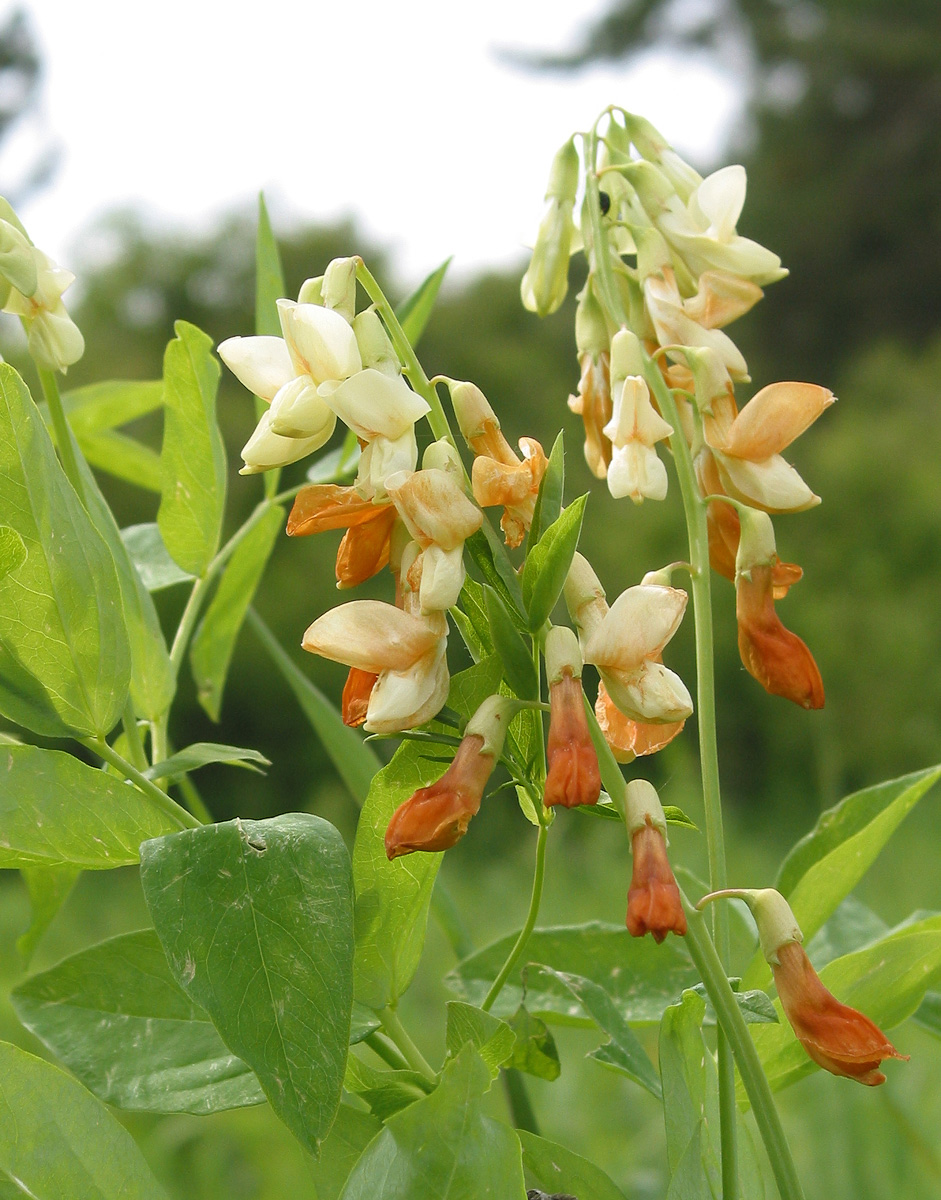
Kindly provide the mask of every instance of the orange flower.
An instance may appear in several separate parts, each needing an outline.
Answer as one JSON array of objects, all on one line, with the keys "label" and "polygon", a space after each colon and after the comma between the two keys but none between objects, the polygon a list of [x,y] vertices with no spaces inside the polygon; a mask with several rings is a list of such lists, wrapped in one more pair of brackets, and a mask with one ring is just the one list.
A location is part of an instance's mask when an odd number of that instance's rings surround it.
[{"label": "orange flower", "polygon": [[377,674],[353,667],[349,672],[342,694],[341,712],[344,725],[357,728],[367,720],[369,698],[378,678]]},{"label": "orange flower", "polygon": [[650,932],[659,945],[669,931],[681,936],[686,933],[687,923],[679,892],[667,855],[664,834],[648,814],[643,825],[632,833],[632,845],[634,862],[632,878],[628,894],[626,925],[632,937],[641,937]]},{"label": "orange flower", "polygon": [[347,528],[338,551],[336,569],[337,584],[342,588],[355,586],[376,574],[389,560],[391,534],[397,512],[390,502],[376,504],[362,497],[355,487],[324,484],[304,487],[296,497],[286,528],[288,536],[305,536],[331,529]]},{"label": "orange flower", "polygon": [[605,478],[612,453],[612,445],[603,430],[612,415],[612,403],[609,377],[609,352],[603,352],[597,358],[587,353],[580,355],[581,371],[577,394],[568,397],[568,406],[572,412],[582,416],[585,435],[584,452],[586,461],[593,474],[600,479]]},{"label": "orange flower", "polygon": [[879,1028],[864,1014],[837,1001],[820,980],[801,945],[797,941],[780,946],[777,951],[778,962],[771,964],[781,1003],[796,1036],[811,1059],[824,1069],[836,1075],[850,1078],[869,1086],[878,1086],[887,1078],[878,1068],[882,1060],[888,1058],[909,1059],[899,1053]]},{"label": "orange flower", "polygon": [[601,730],[617,762],[628,763],[639,757],[655,753],[671,742],[683,729],[685,721],[661,724],[639,722],[625,716],[616,706],[608,693],[604,683],[600,681],[595,706],[595,713]]},{"label": "orange flower", "polygon": [[559,804],[568,807],[596,803],[600,795],[601,781],[597,755],[590,737],[584,709],[581,680],[573,675],[571,668],[567,668],[559,679],[550,685],[550,724],[547,755],[548,769],[544,798],[544,803],[547,807]]}]

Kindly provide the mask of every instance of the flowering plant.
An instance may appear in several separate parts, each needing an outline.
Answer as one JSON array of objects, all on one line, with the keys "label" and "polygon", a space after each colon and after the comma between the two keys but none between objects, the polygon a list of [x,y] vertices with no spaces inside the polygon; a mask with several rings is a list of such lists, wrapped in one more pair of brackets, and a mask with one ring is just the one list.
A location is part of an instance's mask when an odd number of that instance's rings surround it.
[{"label": "flowering plant", "polygon": [[[439,270],[396,310],[360,257],[340,258],[287,299],[266,214],[260,210],[256,333],[223,340],[217,355],[255,397],[257,425],[242,452],[244,475],[264,474],[264,498],[224,544],[227,463],[214,409],[220,368],[207,335],[181,321],[164,357],[161,507],[144,534],[119,530],[76,436],[115,409],[138,412],[149,384],[116,383],[61,396],[58,379],[84,348],[61,297],[71,278],[34,247],[8,205],[0,220],[0,277],[7,311],[23,319],[45,406],[8,364],[0,369],[0,712],[10,723],[0,781],[0,866],[21,870],[34,900],[34,942],[80,872],[137,864],[153,927],[90,947],[17,985],[12,1000],[22,1022],[73,1075],[4,1043],[0,1052],[17,1106],[0,1124],[0,1168],[25,1195],[160,1195],[131,1137],[104,1108],[202,1114],[266,1102],[315,1160],[317,1196],[350,1200],[427,1200],[555,1194],[614,1200],[620,1189],[575,1149],[540,1137],[524,1075],[555,1078],[560,1067],[546,1023],[575,1017],[608,1039],[592,1056],[663,1103],[672,1196],[748,1196],[767,1169],[785,1200],[803,1195],[772,1093],[817,1067],[871,1086],[886,1082],[879,1062],[904,1057],[882,1033],[915,1011],[941,970],[939,918],[921,916],[820,966],[800,946],[831,918],[941,767],[846,797],[784,860],[775,889],[728,888],[719,782],[712,652],[711,570],[734,580],[741,663],[763,689],[811,711],[824,706],[824,687],[811,651],[775,611],[802,570],[779,559],[771,517],[820,502],[781,453],[834,402],[822,385],[774,383],[739,404],[749,367],[726,329],[786,273],[775,253],[736,233],[747,181],[739,166],[701,178],[644,119],[613,107],[557,153],[522,302],[543,316],[564,302],[571,254],[584,251],[588,271],[575,312],[580,381],[569,407],[583,419],[585,460],[625,511],[681,491],[689,557],[621,581],[612,602],[579,544],[588,498],[567,495],[562,434],[548,451],[530,435],[513,442],[475,383],[426,374],[415,351],[444,273]],[[362,809],[352,851],[329,821],[308,813],[213,823],[190,777],[205,763],[264,764],[256,750],[215,743],[170,746],[169,717],[186,655],[214,717],[242,622],[253,624]],[[509,779],[536,834],[531,904],[521,929],[478,952],[436,877],[442,858],[496,802],[493,781]],[[298,669],[250,605],[283,525],[293,538],[342,527],[335,578],[347,590],[389,569],[391,601],[357,598],[311,617],[302,648],[350,668],[342,696],[328,702]],[[604,817],[633,858],[624,925],[537,930],[548,843],[581,819],[564,808]],[[697,721],[709,887],[679,870],[669,832],[697,827],[644,778],[644,763]],[[438,915],[458,957],[441,1062],[429,1062],[398,1010],[418,968],[429,911]],[[723,904],[708,925],[698,909],[717,897],[746,900],[761,952],[737,962]],[[696,696],[665,661],[691,598],[696,648]],[[169,645],[150,593],[169,578],[190,588]],[[279,471],[325,448],[340,427],[340,443],[314,460],[306,482],[280,490]],[[484,1098],[499,1076],[507,1086],[510,1122],[486,1114]],[[385,766],[357,730],[402,741]],[[457,639],[473,665],[452,672]],[[642,1028],[660,1026],[656,1063]],[[756,1158],[747,1124],[753,1118],[766,1158]],[[707,997],[717,1028],[704,1028]],[[42,1133],[19,1139],[17,1122]]]}]

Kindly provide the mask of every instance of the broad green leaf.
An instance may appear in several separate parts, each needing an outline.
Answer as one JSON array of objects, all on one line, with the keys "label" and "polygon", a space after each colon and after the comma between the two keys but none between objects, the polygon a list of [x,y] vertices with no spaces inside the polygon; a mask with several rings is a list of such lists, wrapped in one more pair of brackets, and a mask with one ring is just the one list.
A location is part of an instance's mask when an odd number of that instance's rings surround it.
[{"label": "broad green leaf", "polygon": [[124,481],[158,494],[162,492],[162,480],[160,457],[154,450],[129,436],[112,430],[108,430],[76,438],[87,462],[94,467]]},{"label": "broad green leaf", "polygon": [[488,696],[495,694],[498,690],[502,674],[502,665],[498,655],[490,654],[472,668],[458,673],[452,677],[447,705],[463,719],[469,719]]},{"label": "broad green leaf", "polygon": [[245,1063],[228,1051],[205,1011],[192,1001],[174,980],[155,931],[144,930],[108,940],[70,957],[15,987],[10,999],[21,1022],[95,1095],[119,1108],[166,1113],[178,1112],[205,1113],[260,1103],[266,1098],[256,1077]]},{"label": "broad green leaf", "polygon": [[351,1053],[347,1059],[344,1088],[347,1092],[359,1096],[369,1107],[372,1114],[383,1122],[404,1108],[424,1098],[432,1088],[423,1076],[412,1070],[381,1070],[368,1065]]},{"label": "broad green leaf", "polygon": [[370,1035],[381,1027],[381,1023],[372,1010],[354,1001],[353,1005],[350,1035],[350,1045],[357,1044],[367,1039]]},{"label": "broad green leaf", "polygon": [[[813,830],[796,844],[783,863],[776,886],[786,896],[805,938],[810,939],[862,878],[900,824],[917,803],[941,776],[941,766],[936,766],[852,794],[822,814]],[[758,956],[745,976],[747,984],[761,986],[770,978],[770,970]]]},{"label": "broad green leaf", "polygon": [[[418,789],[439,778],[445,768],[427,756],[434,751],[422,742],[404,741],[388,764],[373,777],[358,823],[353,852],[353,870],[356,905],[355,999],[378,1011],[402,995],[411,982],[422,952],[431,896],[442,854],[420,852],[388,861],[383,837],[394,810]],[[471,716],[487,693],[495,666],[487,660],[453,676],[447,704],[465,719]]]},{"label": "broad green leaf", "polygon": [[629,1077],[657,1098],[662,1099],[660,1079],[649,1057],[609,995],[597,984],[587,978],[553,970],[549,967],[538,966],[529,968],[526,982],[535,982],[540,977],[548,977],[568,990],[579,1004],[587,1017],[611,1040],[590,1054],[597,1061]]},{"label": "broad green leaf", "polygon": [[151,767],[144,774],[151,779],[172,781],[189,772],[208,764],[221,763],[257,770],[262,766],[271,766],[270,761],[257,750],[214,743],[194,743]]},{"label": "broad green leaf", "polygon": [[334,1123],[327,1138],[322,1145],[320,1158],[317,1162],[309,1161],[308,1168],[313,1179],[316,1191],[313,1200],[338,1200],[351,1170],[369,1143],[381,1130],[382,1124],[370,1114],[345,1103],[341,1103]]},{"label": "broad green leaf", "polygon": [[223,692],[230,663],[246,612],[251,604],[284,520],[284,510],[272,505],[233,553],[225,569],[214,597],[194,636],[190,649],[190,661],[200,704],[214,721],[219,722]]},{"label": "broad green leaf", "polygon": [[258,217],[255,254],[256,280],[255,295],[255,331],[256,335],[282,336],[276,301],[287,296],[280,254],[272,229],[263,192],[259,192],[258,201]]},{"label": "broad green leaf", "polygon": [[120,531],[125,548],[147,591],[152,593],[180,583],[193,580],[194,576],[180,568],[172,559],[165,545],[158,525],[154,522],[128,526]]},{"label": "broad green leaf", "polygon": [[521,698],[530,699],[538,695],[538,681],[531,651],[516,628],[503,601],[495,590],[485,585],[483,590],[494,648],[503,665],[503,674],[515,694]]},{"label": "broad green leaf", "polygon": [[[730,979],[734,997],[746,1024],[756,1024],[775,1023],[778,1019],[773,1003],[767,993],[759,989],[753,989],[742,992],[737,989],[741,979]],[[715,1026],[716,1017],[704,984],[698,984],[692,989],[706,1001],[706,1009],[702,1024]]]},{"label": "broad green leaf", "polygon": [[837,908],[821,929],[805,945],[805,949],[817,972],[830,962],[881,938],[890,930],[888,924],[854,896],[850,894]]},{"label": "broad green leaf", "polygon": [[[839,1001],[861,1011],[882,1029],[888,1031],[916,1012],[927,991],[941,979],[941,915],[936,914],[901,925],[885,937],[863,949],[834,960],[820,970],[820,979]],[[757,1026],[751,1031],[772,1088],[780,1089],[819,1069],[806,1055],[783,1014],[779,1001],[774,1002],[780,1016],[780,1024]],[[904,1053],[904,1045],[897,1047]]]},{"label": "broad green leaf", "polygon": [[106,1107],[66,1073],[14,1046],[0,1042],[0,1195],[11,1200],[21,1197],[35,1200],[168,1200],[128,1132],[111,1116]]},{"label": "broad green leaf", "polygon": [[[604,988],[623,1018],[632,1023],[646,1024],[658,1022],[665,1008],[677,999],[684,989],[699,981],[680,939],[670,938],[658,947],[651,939],[633,939],[623,926],[591,921],[583,925],[537,929],[532,933],[521,963],[539,962],[560,971],[592,980]],[[516,940],[516,933],[500,939],[459,964],[444,981],[467,1002],[480,1005]],[[526,1009],[552,1022],[585,1026],[591,1024],[565,985],[541,973],[528,980],[525,997]],[[514,971],[493,1007],[496,1015],[513,1014],[524,999],[519,971]]]},{"label": "broad green leaf", "polygon": [[500,1069],[512,1054],[516,1040],[516,1035],[507,1023],[483,1010],[459,1001],[449,1001],[446,1006],[447,1014],[446,1043],[449,1055],[456,1057],[464,1046],[470,1043],[477,1051],[495,1079]]},{"label": "broad green leaf", "polygon": [[451,610],[451,614],[472,657],[476,663],[493,652],[493,642],[487,613],[485,595],[482,586],[467,576],[459,600],[459,606]]},{"label": "broad green leaf", "polygon": [[707,1114],[706,1101],[707,1083],[706,1060],[708,1055],[700,1028],[706,1006],[701,996],[692,991],[685,991],[680,1002],[667,1008],[661,1020],[659,1042],[659,1058],[664,1100],[664,1114],[668,1162],[677,1187],[671,1186],[670,1195],[682,1200],[704,1200],[709,1195],[700,1137]]},{"label": "broad green leaf", "polygon": [[528,553],[523,571],[522,590],[529,618],[529,629],[534,632],[540,630],[551,614],[561,594],[578,544],[588,494],[575,500],[545,532],[538,543]]},{"label": "broad green leaf", "polygon": [[68,732],[104,735],[113,728],[126,702],[130,677],[130,655],[119,586],[111,554],[62,471],[42,421],[22,380],[8,364],[0,364],[0,513],[24,544],[27,556],[0,581],[0,713],[39,734],[61,736]]},{"label": "broad green leaf", "polygon": [[432,1094],[391,1117],[357,1162],[342,1193],[342,1200],[448,1200],[525,1200],[520,1144],[512,1129],[483,1115],[482,1098],[491,1085],[491,1073],[469,1045],[444,1070],[440,1084]]},{"label": "broad green leaf", "polygon": [[589,1161],[558,1144],[524,1130],[517,1130],[523,1153],[523,1162],[526,1173],[549,1195],[569,1194],[581,1200],[625,1200],[624,1194],[602,1170]]},{"label": "broad green leaf", "polygon": [[88,435],[120,426],[158,409],[163,402],[163,385],[161,380],[110,380],[91,384],[64,392],[61,400],[72,429],[79,442]]},{"label": "broad green leaf", "polygon": [[364,803],[374,777],[382,765],[372,748],[364,742],[359,733],[343,724],[341,714],[333,704],[296,665],[255,610],[250,608],[247,614],[247,620],[265,647],[294,694],[303,712],[355,801],[360,805]]},{"label": "broad green leaf", "polygon": [[450,255],[442,264],[427,276],[419,286],[397,309],[396,315],[408,340],[413,348],[417,347],[432,312],[439,290],[452,260]]},{"label": "broad green leaf", "polygon": [[550,1030],[541,1019],[530,1014],[523,1004],[509,1020],[509,1024],[516,1036],[516,1043],[507,1067],[551,1081],[559,1077],[561,1068],[558,1051]]},{"label": "broad green leaf", "polygon": [[560,431],[554,443],[547,462],[547,468],[540,485],[531,526],[527,536],[526,553],[538,542],[543,532],[561,516],[565,477],[564,466],[564,434]]},{"label": "broad green leaf", "polygon": [[169,554],[180,567],[194,575],[202,575],[218,548],[226,499],[226,468],[225,449],[216,419],[216,397],[221,369],[212,354],[212,341],[204,332],[184,321],[174,323],[175,337],[168,343],[164,357],[164,433],[161,457],[162,495],[157,521]]},{"label": "broad green leaf", "polygon": [[87,464],[77,455],[82,480],[85,506],[92,520],[108,545],[117,574],[130,648],[132,666],[130,688],[135,713],[149,720],[158,719],[169,707],[175,691],[175,681],[160,621],[150,594],[132,560],[112,512]]},{"label": "broad green leaf", "polygon": [[937,1037],[941,1037],[941,992],[928,992],[914,1015],[914,1019],[925,1029]]},{"label": "broad green leaf", "polygon": [[178,829],[172,818],[158,811],[138,789],[65,753],[28,745],[0,747],[0,867],[73,867],[87,869],[105,869],[138,863],[140,842]]},{"label": "broad green leaf", "polygon": [[21,874],[29,894],[31,909],[31,919],[29,927],[17,940],[17,950],[27,965],[36,947],[71,891],[80,873],[79,869],[69,866],[47,867],[21,867]]},{"label": "broad green leaf", "polygon": [[141,879],[145,896],[174,977],[190,997],[207,1011],[229,1049],[253,1069],[274,1110],[306,1148],[316,1155],[337,1111],[347,1053],[352,1001],[352,893],[349,857],[340,835],[328,822],[309,814],[289,814],[262,821],[230,821],[147,842],[141,848]]},{"label": "broad green leaf", "polygon": [[519,578],[508,556],[502,541],[485,516],[483,525],[465,541],[465,546],[484,581],[500,595],[520,630],[527,629]]},{"label": "broad green leaf", "polygon": [[26,547],[20,534],[10,526],[0,525],[0,580],[23,565],[27,557]]}]

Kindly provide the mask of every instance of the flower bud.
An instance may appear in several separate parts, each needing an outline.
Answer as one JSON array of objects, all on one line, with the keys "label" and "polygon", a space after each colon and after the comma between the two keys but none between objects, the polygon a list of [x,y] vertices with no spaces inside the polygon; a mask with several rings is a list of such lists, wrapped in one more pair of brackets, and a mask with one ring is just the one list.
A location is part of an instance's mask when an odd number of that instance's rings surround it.
[{"label": "flower bud", "polygon": [[364,366],[374,368],[392,377],[401,374],[401,365],[392,343],[378,314],[372,309],[366,309],[353,319],[352,325]]},{"label": "flower bud", "polygon": [[681,936],[687,932],[687,922],[680,895],[666,852],[666,823],[656,790],[645,780],[635,779],[628,784],[625,793],[626,819],[633,850],[633,874],[628,894],[627,927],[632,936],[641,937],[650,932],[657,943],[661,943],[669,931]]},{"label": "flower bud", "polygon": [[322,446],[327,439],[317,435],[306,438],[288,438],[274,433],[271,428],[271,414],[269,409],[263,413],[253,433],[241,451],[244,464],[239,473],[245,475],[257,473],[291,464]]},{"label": "flower bud", "polygon": [[30,324],[27,339],[29,354],[39,366],[51,370],[63,372],[82,357],[84,350],[84,339],[82,334],[60,301],[53,310],[41,309]]},{"label": "flower bud", "polygon": [[772,968],[781,1004],[796,1036],[811,1059],[832,1074],[853,1079],[868,1086],[877,1086],[885,1081],[885,1076],[878,1068],[885,1058],[909,1059],[899,1053],[881,1030],[864,1014],[839,1002],[823,984],[801,945],[802,935],[789,905],[782,895],[773,889],[726,889],[703,897],[697,907],[718,898],[739,898],[747,903],[756,921],[763,955]]},{"label": "flower bud", "polygon": [[27,297],[31,297],[36,290],[38,283],[37,268],[33,248],[28,239],[17,226],[6,220],[0,218],[0,275],[8,284]]},{"label": "flower bud", "polygon": [[347,322],[351,323],[355,312],[356,286],[356,260],[350,257],[333,259],[328,265],[323,277],[321,292],[323,304],[326,308],[338,312]]},{"label": "flower bud", "polygon": [[586,718],[581,680],[582,662],[577,639],[571,630],[562,626],[554,626],[547,635],[545,652],[547,680],[550,694],[550,724],[547,753],[548,770],[544,798],[546,807],[557,805],[569,807],[596,803],[600,795],[601,783],[597,754],[591,739]]},{"label": "flower bud", "polygon": [[324,302],[323,297],[323,293],[324,275],[308,278],[302,285],[299,291],[297,303],[301,304],[314,304],[323,306]]},{"label": "flower bud", "polygon": [[569,140],[558,152],[553,162],[546,198],[549,202],[546,213],[540,225],[531,262],[520,284],[524,307],[544,317],[559,308],[567,293],[569,261],[574,230],[573,209],[578,184],[579,162],[573,139]]}]

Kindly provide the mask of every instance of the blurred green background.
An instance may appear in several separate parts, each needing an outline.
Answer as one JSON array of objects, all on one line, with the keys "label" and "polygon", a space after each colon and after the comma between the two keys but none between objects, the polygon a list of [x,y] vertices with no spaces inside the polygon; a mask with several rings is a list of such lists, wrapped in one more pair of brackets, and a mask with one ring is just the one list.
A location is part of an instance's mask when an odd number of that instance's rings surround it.
[{"label": "blurred green background", "polygon": [[[725,56],[732,38],[750,90],[746,123],[724,161],[743,161],[749,172],[749,197],[739,230],[774,248],[793,273],[734,329],[752,370],[754,390],[776,379],[805,379],[830,386],[840,401],[788,454],[824,503],[810,512],[776,519],[779,552],[804,567],[804,579],[779,608],[784,623],[805,638],[818,660],[828,693],[825,710],[809,714],[763,692],[738,662],[732,585],[714,580],[720,749],[734,883],[760,886],[772,882],[781,853],[845,792],[937,762],[941,756],[941,420],[941,6],[932,0],[707,0],[697,5],[639,0],[615,6],[567,57],[528,61],[531,70],[567,71],[599,59],[625,60],[654,43],[684,54]],[[498,410],[507,436],[534,435],[548,448],[561,425],[566,431],[568,496],[591,489],[584,547],[612,597],[655,567],[686,556],[677,488],[663,505],[616,505],[583,466],[580,425],[564,402],[577,383],[572,299],[546,322],[522,310],[518,293],[520,271],[487,275],[444,291],[419,349],[426,370],[476,380]],[[235,212],[209,236],[154,234],[133,212],[115,213],[78,246],[72,264],[81,280],[80,301],[71,308],[86,337],[87,355],[69,372],[68,387],[106,378],[156,378],[174,319],[193,321],[217,340],[253,330],[254,213]],[[893,1038],[912,1063],[891,1067],[888,1085],[874,1092],[817,1074],[781,1095],[809,1198],[941,1195],[941,1046],[910,1022]],[[250,629],[240,639],[218,727],[208,721],[186,676],[170,733],[176,745],[207,739],[258,747],[273,761],[267,777],[209,767],[199,775],[202,794],[216,818],[316,810],[352,838],[357,814],[342,784]],[[200,1118],[127,1119],[173,1197],[313,1197],[305,1156],[265,1109]],[[582,1057],[594,1043],[584,1031],[561,1030],[562,1076],[556,1084],[530,1084],[543,1132],[601,1163],[632,1198],[663,1196],[666,1184],[659,1110],[647,1096]],[[533,832],[504,791],[489,804],[442,869],[480,945],[520,924],[528,895]],[[543,923],[622,919],[630,863],[625,840],[616,826],[564,813],[553,831]],[[310,678],[336,697],[346,672],[299,651],[305,626],[334,602],[332,562],[339,534],[278,545],[256,604]],[[916,908],[941,909],[941,806],[928,795],[856,893],[891,924]],[[108,935],[148,923],[133,872],[83,877],[36,956],[37,968]],[[409,288],[350,225],[278,230],[289,295],[337,254],[362,253],[396,300]],[[429,1055],[443,1052],[442,975],[454,961],[442,936],[431,927],[425,964],[404,1007]],[[25,891],[11,872],[0,877],[0,1035],[37,1049],[12,1016],[5,995],[23,971],[12,944],[29,919]],[[254,423],[251,398],[224,372],[219,407],[231,462],[230,525],[234,529],[261,496],[261,481],[237,476],[238,454]],[[699,819],[695,732],[691,726],[673,746],[641,766],[664,796]],[[121,525],[155,519],[157,495],[101,476]],[[26,31],[13,20],[0,35],[0,71],[39,71]],[[670,665],[693,680],[691,619],[667,652]],[[682,830],[672,840],[679,861],[702,873],[702,839]],[[168,629],[183,607],[185,588],[158,596]],[[4,324],[2,353],[30,375],[20,347]],[[127,430],[159,447],[159,417]],[[284,487],[303,478],[306,462],[284,472]]]}]

